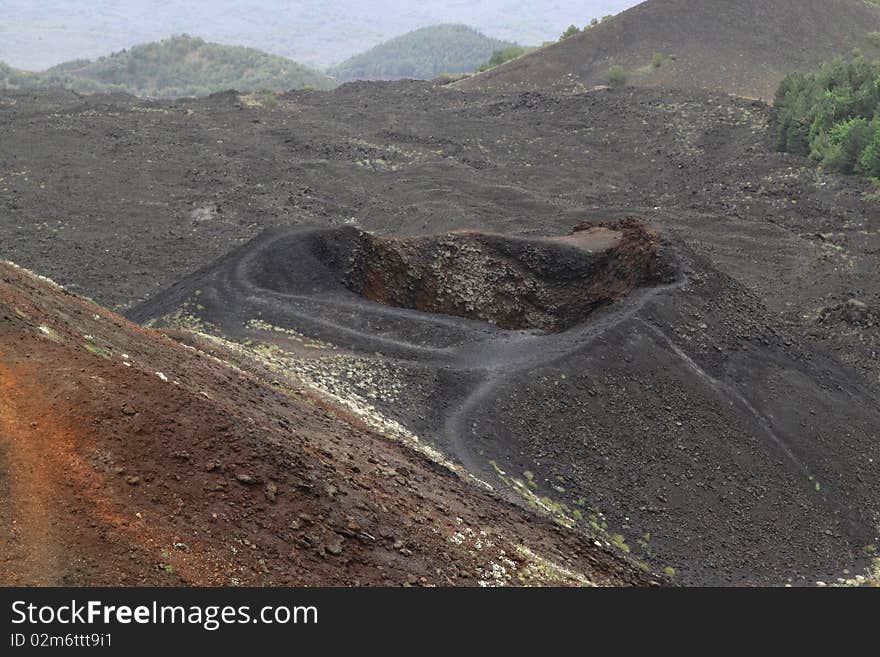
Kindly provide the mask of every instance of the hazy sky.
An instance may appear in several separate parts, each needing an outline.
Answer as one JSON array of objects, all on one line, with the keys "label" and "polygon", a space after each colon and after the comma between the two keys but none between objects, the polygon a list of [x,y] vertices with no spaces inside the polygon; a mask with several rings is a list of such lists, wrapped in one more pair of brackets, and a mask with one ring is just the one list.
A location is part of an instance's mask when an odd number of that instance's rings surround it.
[{"label": "hazy sky", "polygon": [[322,68],[362,51],[382,41],[419,27],[443,22],[466,23],[491,36],[533,45],[556,38],[568,24],[585,25],[592,18],[615,13],[639,3],[635,0],[440,0],[431,2],[404,0],[205,0],[0,0],[0,60],[21,68],[37,70],[74,58],[92,58],[145,42],[184,32],[213,41],[256,47]]}]

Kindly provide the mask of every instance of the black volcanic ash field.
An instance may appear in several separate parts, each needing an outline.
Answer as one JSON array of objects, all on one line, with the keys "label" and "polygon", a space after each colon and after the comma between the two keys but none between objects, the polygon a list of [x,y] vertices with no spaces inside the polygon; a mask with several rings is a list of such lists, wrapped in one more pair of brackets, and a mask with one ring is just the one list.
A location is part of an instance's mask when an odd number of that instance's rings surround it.
[{"label": "black volcanic ash field", "polygon": [[[152,103],[121,96],[84,98],[66,94],[0,94],[0,248],[2,255],[140,320],[167,315],[184,304],[205,329],[233,339],[282,344],[286,329],[335,347],[301,362],[326,388],[357,395],[509,495],[507,483],[519,478],[535,495],[566,506],[580,527],[627,549],[659,570],[674,568],[679,582],[822,582],[861,571],[878,533],[878,337],[880,218],[867,181],[819,174],[808,160],[771,152],[770,109],[761,103],[696,92],[621,90],[574,95],[465,93],[421,83],[348,85],[332,93],[290,93],[272,110],[249,106],[232,93],[196,102]],[[353,223],[382,235],[441,235],[462,228],[531,239],[565,234],[581,221],[643,216],[656,227],[679,262],[676,280],[641,286],[552,333],[502,329],[487,322],[376,303],[303,259],[289,258],[290,286],[254,286],[250,267],[261,268],[279,243],[304,249],[299,229],[334,229]]]}]

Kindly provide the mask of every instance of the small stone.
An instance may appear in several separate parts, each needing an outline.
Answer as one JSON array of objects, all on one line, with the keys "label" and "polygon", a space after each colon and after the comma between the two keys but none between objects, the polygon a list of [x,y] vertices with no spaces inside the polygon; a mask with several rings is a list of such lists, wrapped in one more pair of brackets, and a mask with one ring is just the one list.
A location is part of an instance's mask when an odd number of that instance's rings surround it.
[{"label": "small stone", "polygon": [[247,485],[255,485],[259,483],[257,479],[251,475],[245,473],[241,473],[236,475],[236,479],[241,483]]},{"label": "small stone", "polygon": [[266,486],[265,492],[266,496],[269,501],[274,501],[276,498],[277,490],[277,486],[274,482],[269,482]]},{"label": "small stone", "polygon": [[136,486],[140,484],[142,479],[138,476],[129,476],[125,479],[127,483],[132,486]]}]

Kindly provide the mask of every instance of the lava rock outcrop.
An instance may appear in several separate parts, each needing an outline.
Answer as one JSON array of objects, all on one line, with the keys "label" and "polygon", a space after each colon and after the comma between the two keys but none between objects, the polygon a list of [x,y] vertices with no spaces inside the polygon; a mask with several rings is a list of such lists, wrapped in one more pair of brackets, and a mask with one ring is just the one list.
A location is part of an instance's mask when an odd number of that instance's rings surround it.
[{"label": "lava rock outcrop", "polygon": [[[584,321],[595,309],[629,294],[636,287],[669,281],[674,273],[657,234],[644,219],[633,217],[621,220],[580,224],[568,236],[549,238],[523,238],[467,231],[459,231],[437,236],[391,237],[359,233],[359,239],[348,239],[324,253],[330,261],[343,266],[342,283],[363,297],[386,305],[481,320],[508,329],[558,332]],[[351,249],[346,259],[339,249]]]}]

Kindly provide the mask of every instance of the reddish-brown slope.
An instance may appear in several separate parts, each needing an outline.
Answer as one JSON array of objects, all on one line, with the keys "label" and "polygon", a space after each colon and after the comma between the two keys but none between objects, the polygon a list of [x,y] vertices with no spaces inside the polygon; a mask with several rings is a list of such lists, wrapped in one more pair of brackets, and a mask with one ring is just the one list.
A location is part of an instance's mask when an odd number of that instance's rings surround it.
[{"label": "reddish-brown slope", "polygon": [[593,546],[592,541],[503,502],[400,445],[373,433],[306,391],[282,390],[215,358],[137,326],[14,267],[0,264],[0,555],[0,584],[154,585],[316,585],[401,584],[474,585],[503,555],[513,583],[579,583],[575,576],[529,565],[516,546],[522,545],[600,584],[645,584],[652,580],[624,559]]},{"label": "reddish-brown slope", "polygon": [[[537,88],[554,84],[595,86],[606,83],[609,67],[619,65],[626,69],[629,84],[706,89],[755,98],[771,99],[781,78],[791,71],[809,69],[835,55],[848,55],[855,47],[874,57],[880,53],[867,37],[870,31],[880,30],[880,7],[865,0],[648,0],[580,34],[457,84],[462,88],[510,87]],[[663,57],[659,68],[651,65],[655,53]]]}]

